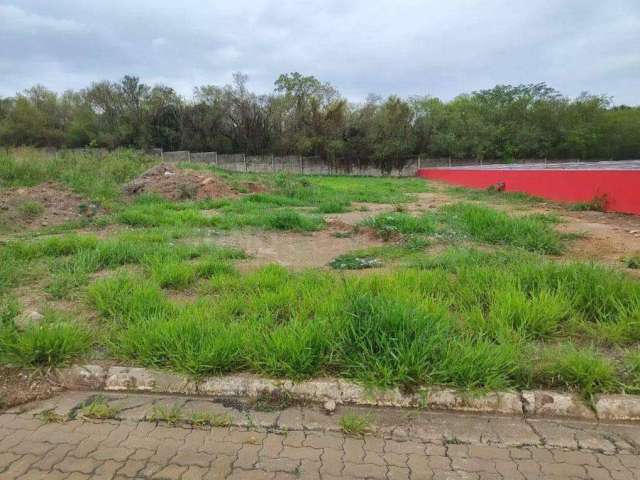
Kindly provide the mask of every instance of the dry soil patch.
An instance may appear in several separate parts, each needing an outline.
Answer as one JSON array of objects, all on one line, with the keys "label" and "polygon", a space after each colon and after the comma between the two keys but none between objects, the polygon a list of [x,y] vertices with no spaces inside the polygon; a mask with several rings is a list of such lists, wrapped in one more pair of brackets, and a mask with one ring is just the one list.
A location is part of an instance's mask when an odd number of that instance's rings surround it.
[{"label": "dry soil patch", "polygon": [[252,268],[274,263],[293,269],[300,269],[326,266],[332,260],[339,255],[355,250],[369,247],[382,245],[383,242],[368,235],[353,234],[352,236],[344,238],[334,237],[335,229],[329,229],[310,233],[280,232],[231,232],[216,239],[216,243],[225,246],[239,247],[252,257],[248,260],[239,262],[238,266]]},{"label": "dry soil patch", "polygon": [[36,186],[15,188],[0,191],[0,224],[10,231],[31,230],[49,226],[55,226],[95,215],[98,207],[82,196],[74,193],[62,185],[52,182],[46,182]]}]

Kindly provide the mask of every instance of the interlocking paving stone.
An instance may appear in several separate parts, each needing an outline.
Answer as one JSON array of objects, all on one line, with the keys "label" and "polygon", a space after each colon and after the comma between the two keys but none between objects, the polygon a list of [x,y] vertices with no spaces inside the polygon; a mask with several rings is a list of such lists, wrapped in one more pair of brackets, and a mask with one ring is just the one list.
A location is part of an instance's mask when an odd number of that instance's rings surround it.
[{"label": "interlocking paving stone", "polygon": [[[390,480],[481,479],[619,479],[640,480],[640,425],[514,418],[427,412],[375,409],[373,431],[365,436],[348,436],[338,430],[340,415],[349,410],[366,415],[367,409],[352,410],[340,406],[333,417],[324,422],[322,410],[313,406],[297,407],[269,413],[274,420],[269,425],[237,423],[226,428],[192,427],[185,422],[174,426],[146,421],[144,415],[151,405],[184,403],[217,411],[233,407],[216,406],[215,401],[118,393],[113,397],[139,414],[102,422],[77,418],[61,423],[43,424],[35,415],[40,407],[23,406],[20,413],[0,413],[0,479],[124,479],[128,478],[189,479],[306,479],[361,478]],[[74,400],[87,397],[70,393],[60,396],[61,409],[72,410]],[[232,417],[246,419],[255,413],[237,411]],[[53,398],[46,405],[56,405]]]}]

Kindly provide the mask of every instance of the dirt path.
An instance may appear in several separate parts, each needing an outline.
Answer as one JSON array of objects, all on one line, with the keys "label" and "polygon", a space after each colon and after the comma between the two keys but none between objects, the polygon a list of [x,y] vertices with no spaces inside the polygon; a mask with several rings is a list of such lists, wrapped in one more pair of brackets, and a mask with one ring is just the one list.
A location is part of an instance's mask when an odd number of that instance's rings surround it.
[{"label": "dirt path", "polygon": [[[331,479],[339,478],[400,479],[640,479],[640,426],[440,413],[410,410],[339,407],[331,417],[315,406],[278,408],[268,412],[255,410],[243,399],[214,400],[201,397],[177,397],[119,394],[107,394],[106,399],[110,405],[119,407],[118,419],[83,420],[81,406],[96,396],[90,392],[69,392],[47,401],[33,403],[0,416],[0,478],[82,479],[147,478],[178,479]],[[156,408],[174,408],[187,419],[194,412],[224,418],[229,426],[193,427],[182,422],[176,425],[146,421]],[[370,420],[369,432],[362,436],[345,435],[340,429],[340,418],[346,413]],[[42,418],[54,418],[62,423],[43,423]]]}]

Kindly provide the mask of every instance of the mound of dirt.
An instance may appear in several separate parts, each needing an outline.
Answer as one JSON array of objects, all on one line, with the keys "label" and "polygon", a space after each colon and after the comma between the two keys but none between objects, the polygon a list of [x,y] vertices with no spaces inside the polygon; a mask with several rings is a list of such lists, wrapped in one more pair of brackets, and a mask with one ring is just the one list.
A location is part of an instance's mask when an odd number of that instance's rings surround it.
[{"label": "mound of dirt", "polygon": [[139,195],[145,193],[152,193],[160,195],[170,200],[180,200],[214,198],[232,196],[237,194],[230,186],[217,176],[207,173],[189,170],[182,170],[171,164],[160,164],[148,170],[125,186],[125,193],[131,196]]},{"label": "mound of dirt", "polygon": [[93,216],[98,211],[98,206],[81,196],[72,192],[62,185],[52,182],[48,182],[32,187],[11,188],[0,192],[0,225],[6,230],[15,231],[26,228],[32,229],[49,226],[55,226],[71,221]]}]

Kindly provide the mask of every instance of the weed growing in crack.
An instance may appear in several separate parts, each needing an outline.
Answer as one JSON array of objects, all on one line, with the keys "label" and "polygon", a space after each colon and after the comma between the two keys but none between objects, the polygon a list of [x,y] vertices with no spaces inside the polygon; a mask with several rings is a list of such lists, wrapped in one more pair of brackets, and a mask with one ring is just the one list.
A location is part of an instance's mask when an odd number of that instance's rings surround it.
[{"label": "weed growing in crack", "polygon": [[59,423],[63,423],[67,420],[64,416],[57,413],[52,409],[44,410],[38,414],[38,417],[41,422],[45,424]]},{"label": "weed growing in crack", "polygon": [[82,407],[80,411],[81,415],[86,418],[99,420],[114,419],[118,419],[119,408],[109,405],[107,401],[104,397],[99,395],[95,397],[87,404]]},{"label": "weed growing in crack", "polygon": [[152,412],[148,419],[153,422],[164,422],[172,426],[176,425],[184,419],[183,414],[183,410],[182,406],[176,403],[171,406],[159,405],[153,405]]},{"label": "weed growing in crack", "polygon": [[213,414],[209,412],[205,412],[193,411],[189,417],[188,421],[191,425],[199,427],[227,427],[232,424],[232,420],[229,414]]},{"label": "weed growing in crack", "polygon": [[339,422],[341,429],[345,434],[355,436],[364,436],[371,428],[371,415],[360,415],[352,412],[348,412],[341,417]]}]

